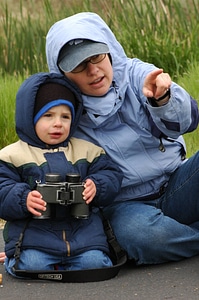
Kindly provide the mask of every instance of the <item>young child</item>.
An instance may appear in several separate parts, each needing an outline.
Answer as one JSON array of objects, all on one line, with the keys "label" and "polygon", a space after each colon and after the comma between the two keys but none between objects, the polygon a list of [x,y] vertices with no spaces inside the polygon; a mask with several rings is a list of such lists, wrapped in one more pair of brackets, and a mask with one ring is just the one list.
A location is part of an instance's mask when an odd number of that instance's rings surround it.
[{"label": "young child", "polygon": [[[74,87],[63,75],[44,73],[38,73],[26,79],[19,89],[16,99],[16,130],[20,140],[0,150],[0,218],[7,221],[4,230],[5,248],[6,258],[1,252],[2,262],[5,258],[5,266],[7,271],[15,277],[12,268],[16,262],[14,255],[16,243],[19,239],[20,233],[24,231],[24,235],[18,269],[33,270],[52,270],[56,267],[68,270],[75,270],[107,267],[112,265],[109,255],[109,250],[101,219],[97,212],[92,211],[92,207],[105,205],[112,202],[114,198],[119,191],[122,178],[122,174],[118,167],[108,158],[103,149],[89,142],[72,137],[82,113],[82,104],[80,94]],[[54,204],[52,215],[49,219],[39,218],[46,209],[47,201],[37,189],[37,182],[44,183],[46,173],[60,173],[62,182],[66,181],[66,173],[73,173],[79,174],[84,185],[83,198],[86,204],[90,206],[89,217],[85,219],[75,219],[70,212],[70,205]]]}]

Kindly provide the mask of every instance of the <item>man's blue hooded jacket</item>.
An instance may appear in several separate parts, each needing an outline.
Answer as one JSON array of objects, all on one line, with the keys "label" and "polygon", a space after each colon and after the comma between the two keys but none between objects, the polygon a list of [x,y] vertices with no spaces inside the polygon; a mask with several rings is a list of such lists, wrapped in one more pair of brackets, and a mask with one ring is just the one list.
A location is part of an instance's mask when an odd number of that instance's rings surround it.
[{"label": "man's blue hooded jacket", "polygon": [[82,117],[75,135],[90,141],[104,148],[106,152],[120,167],[124,174],[121,192],[116,196],[115,201],[140,200],[159,193],[162,186],[166,186],[171,175],[185,160],[186,147],[182,135],[197,128],[199,119],[197,103],[185,90],[174,82],[170,85],[171,96],[167,105],[156,107],[151,105],[143,93],[143,86],[146,75],[158,68],[153,65],[142,61],[136,58],[129,58],[111,30],[100,16],[91,12],[82,12],[56,22],[50,29],[46,37],[46,52],[49,71],[60,73],[57,63],[60,50],[67,42],[76,39],[86,39],[107,44],[109,48],[113,70],[113,81],[105,96],[95,97],[82,94],[84,108],[85,112]]}]

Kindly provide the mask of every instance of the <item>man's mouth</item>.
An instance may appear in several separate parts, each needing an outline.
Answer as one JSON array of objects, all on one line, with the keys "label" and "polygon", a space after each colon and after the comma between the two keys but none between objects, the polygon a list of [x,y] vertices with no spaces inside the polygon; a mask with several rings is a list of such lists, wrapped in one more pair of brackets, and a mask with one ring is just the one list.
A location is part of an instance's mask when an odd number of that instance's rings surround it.
[{"label": "man's mouth", "polygon": [[96,85],[102,82],[104,78],[104,76],[101,77],[93,81],[92,82],[90,85]]}]

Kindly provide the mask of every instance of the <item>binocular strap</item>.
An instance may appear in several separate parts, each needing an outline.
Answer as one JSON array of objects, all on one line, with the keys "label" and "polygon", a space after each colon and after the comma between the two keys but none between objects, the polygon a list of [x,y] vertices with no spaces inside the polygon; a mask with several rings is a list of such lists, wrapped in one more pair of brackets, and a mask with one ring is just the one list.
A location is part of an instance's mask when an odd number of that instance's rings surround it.
[{"label": "binocular strap", "polygon": [[28,220],[21,234],[20,234],[18,242],[16,244],[15,252],[14,256],[16,260],[16,262],[13,268],[13,272],[18,276],[25,278],[33,279],[38,280],[47,280],[61,282],[94,282],[106,280],[110,279],[116,276],[120,270],[122,266],[126,263],[127,259],[126,253],[120,246],[114,234],[109,222],[103,215],[101,210],[101,212],[104,228],[109,246],[110,250],[110,257],[113,263],[113,266],[109,267],[95,269],[73,270],[28,270],[19,270],[18,267],[21,252],[21,248],[25,231],[28,225],[30,220]]}]

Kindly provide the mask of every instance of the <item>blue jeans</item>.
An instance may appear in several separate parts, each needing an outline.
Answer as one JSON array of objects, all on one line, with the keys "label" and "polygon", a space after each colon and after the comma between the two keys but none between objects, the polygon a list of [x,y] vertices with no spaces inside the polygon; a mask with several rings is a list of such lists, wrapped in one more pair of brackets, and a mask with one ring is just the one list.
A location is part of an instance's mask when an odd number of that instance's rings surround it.
[{"label": "blue jeans", "polygon": [[[77,270],[108,267],[112,266],[112,263],[110,259],[106,254],[101,251],[97,250],[93,250],[87,251],[79,255],[71,257],[63,257],[52,255],[47,253],[32,249],[28,249],[21,252],[19,264],[17,269],[24,270],[54,270],[57,265],[58,269],[67,270]],[[5,267],[7,272],[12,275],[17,276],[13,273],[12,268],[15,264],[15,258],[9,258],[11,259],[6,258],[5,263]]]},{"label": "blue jeans", "polygon": [[134,201],[133,200],[124,202],[116,203],[104,209],[105,216],[109,219],[119,243],[127,251],[129,259],[134,259],[137,264],[156,264],[171,261],[175,261],[194,256],[199,254],[199,151],[193,157],[189,159],[171,175],[166,192],[160,198],[150,202]]}]

